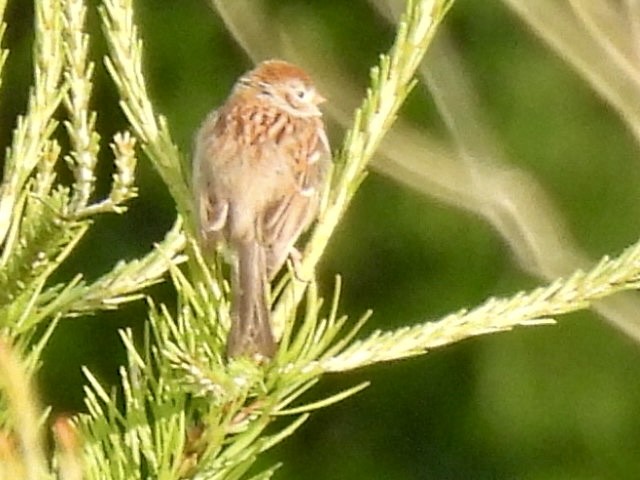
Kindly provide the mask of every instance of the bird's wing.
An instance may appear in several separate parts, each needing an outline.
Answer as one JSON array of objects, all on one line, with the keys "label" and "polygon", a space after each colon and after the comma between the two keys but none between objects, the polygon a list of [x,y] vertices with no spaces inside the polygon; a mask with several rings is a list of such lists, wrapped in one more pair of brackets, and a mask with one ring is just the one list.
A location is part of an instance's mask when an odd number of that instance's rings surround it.
[{"label": "bird's wing", "polygon": [[270,279],[277,273],[292,250],[294,244],[299,236],[310,224],[317,214],[320,197],[326,179],[330,164],[330,151],[326,135],[323,128],[313,128],[314,137],[309,140],[307,147],[299,150],[294,176],[296,187],[293,192],[284,196],[274,203],[265,213],[262,226],[262,240],[267,250],[267,274]]}]

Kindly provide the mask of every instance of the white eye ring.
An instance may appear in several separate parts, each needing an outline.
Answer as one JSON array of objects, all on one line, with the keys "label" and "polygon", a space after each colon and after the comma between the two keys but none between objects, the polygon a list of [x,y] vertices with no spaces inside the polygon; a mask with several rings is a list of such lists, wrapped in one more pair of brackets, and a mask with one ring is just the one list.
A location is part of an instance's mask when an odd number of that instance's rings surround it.
[{"label": "white eye ring", "polygon": [[305,89],[298,89],[295,93],[295,95],[298,99],[303,100],[309,96],[309,91]]}]

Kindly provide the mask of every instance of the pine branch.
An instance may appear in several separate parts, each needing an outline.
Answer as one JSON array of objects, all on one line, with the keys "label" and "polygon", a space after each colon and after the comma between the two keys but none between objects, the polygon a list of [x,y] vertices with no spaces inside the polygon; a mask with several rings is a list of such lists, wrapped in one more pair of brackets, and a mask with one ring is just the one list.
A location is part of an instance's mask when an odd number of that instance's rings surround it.
[{"label": "pine branch", "polygon": [[67,316],[75,316],[94,312],[100,310],[110,310],[118,308],[121,304],[144,298],[143,291],[150,286],[161,281],[171,264],[176,265],[183,262],[185,258],[180,252],[184,251],[185,241],[181,222],[177,221],[163,241],[156,245],[154,249],[143,257],[126,262],[121,260],[107,273],[90,284],[81,281],[76,284],[73,289],[65,289],[65,285],[54,286],[42,295],[44,299],[52,298],[52,303],[47,306],[48,310]]},{"label": "pine branch", "polygon": [[[141,290],[161,279],[166,271],[168,262],[180,262],[179,253],[184,245],[179,222],[162,243],[145,257],[125,263],[121,262],[91,285],[86,285],[80,274],[61,285],[49,286],[48,280],[82,239],[96,215],[106,213],[122,213],[125,209],[125,203],[137,194],[134,184],[136,160],[135,139],[126,132],[115,135],[112,145],[115,168],[110,193],[106,199],[93,202],[95,174],[100,138],[95,129],[96,115],[89,107],[92,89],[93,63],[89,59],[89,37],[85,30],[86,7],[83,0],[46,0],[36,3],[36,33],[34,72],[35,85],[31,92],[26,116],[19,118],[12,145],[7,154],[4,176],[0,190],[0,237],[3,248],[0,257],[0,316],[3,326],[25,335],[39,323],[64,316],[115,307],[123,302],[141,298]],[[63,155],[55,138],[57,123],[53,116],[62,101],[69,116],[64,123],[71,148],[69,153]],[[60,185],[55,174],[60,158],[65,159],[75,178],[71,187]],[[0,52],[0,66],[7,53]],[[5,10],[1,2],[0,13]]]},{"label": "pine branch", "polygon": [[57,125],[52,115],[61,101],[64,93],[62,74],[64,62],[62,43],[62,24],[59,0],[43,0],[35,3],[36,29],[34,68],[34,85],[29,96],[27,115],[18,118],[18,124],[14,132],[12,144],[6,156],[2,186],[0,190],[0,245],[4,244],[8,232],[16,215],[21,213],[14,208],[22,202],[21,196],[26,182],[37,165],[44,144]]},{"label": "pine branch", "polygon": [[555,323],[551,318],[566,313],[588,308],[596,301],[622,291],[636,289],[640,286],[640,241],[624,251],[619,257],[612,259],[605,257],[589,272],[578,271],[566,279],[558,279],[547,286],[538,288],[530,292],[521,292],[510,298],[500,299],[493,298],[470,311],[461,311],[447,316],[440,320],[403,328],[392,332],[375,331],[368,339],[355,342],[339,354],[321,361],[323,371],[344,371],[383,361],[389,361],[425,353],[432,349],[474,336],[508,330],[514,327]]},{"label": "pine branch", "polygon": [[106,66],[119,91],[121,98],[121,107],[142,143],[142,147],[161,177],[176,203],[180,217],[188,219],[192,218],[191,194],[186,182],[186,177],[181,168],[182,163],[180,153],[172,138],[165,118],[155,114],[153,106],[148,94],[142,68],[142,45],[134,19],[131,0],[105,0],[100,9],[103,25],[111,53],[105,60]]}]

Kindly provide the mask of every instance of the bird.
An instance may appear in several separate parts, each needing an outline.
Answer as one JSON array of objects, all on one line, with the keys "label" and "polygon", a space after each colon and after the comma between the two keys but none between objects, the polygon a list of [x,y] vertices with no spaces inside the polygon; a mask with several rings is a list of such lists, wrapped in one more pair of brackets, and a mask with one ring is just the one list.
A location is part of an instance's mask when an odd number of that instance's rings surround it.
[{"label": "bird", "polygon": [[283,60],[271,59],[260,63],[237,80],[225,102],[206,116],[195,137],[192,180],[198,238],[203,249],[222,248],[231,254],[231,322],[226,345],[226,358],[248,357],[260,360],[273,358],[277,349],[270,318],[269,284],[290,255],[295,255],[295,242],[317,217],[320,201],[331,162],[331,153],[320,106],[326,99],[318,92],[310,76],[300,67]]}]

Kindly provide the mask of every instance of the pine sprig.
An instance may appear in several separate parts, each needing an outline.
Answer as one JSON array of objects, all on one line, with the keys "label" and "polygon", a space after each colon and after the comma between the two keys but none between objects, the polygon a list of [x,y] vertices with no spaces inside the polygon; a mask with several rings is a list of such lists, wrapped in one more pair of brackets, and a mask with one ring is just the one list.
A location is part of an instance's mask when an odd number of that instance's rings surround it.
[{"label": "pine sprig", "polygon": [[0,270],[0,315],[4,326],[22,330],[34,326],[41,317],[36,311],[40,305],[39,298],[46,281],[53,272],[66,258],[87,230],[89,223],[64,220],[63,212],[67,210],[68,190],[61,186],[44,198],[30,196],[27,200],[21,224],[20,234],[16,237],[12,252],[4,266]]},{"label": "pine sprig", "polygon": [[53,114],[62,100],[64,92],[62,75],[64,62],[62,43],[62,23],[59,0],[43,0],[36,3],[35,13],[36,19],[35,37],[34,84],[29,96],[27,114],[19,118],[13,137],[12,144],[5,157],[3,181],[0,190],[0,245],[4,244],[8,232],[14,220],[15,206],[20,203],[26,182],[38,163],[45,142],[51,135],[56,126]]},{"label": "pine sprig", "polygon": [[90,314],[100,310],[113,310],[125,303],[144,298],[143,290],[161,281],[171,264],[180,264],[186,259],[181,253],[184,249],[185,239],[180,222],[176,222],[163,241],[156,245],[154,249],[143,257],[126,262],[121,260],[107,273],[91,283],[87,283],[79,277],[74,283],[54,285],[42,294],[41,298],[46,303],[48,312],[56,312],[60,316],[74,316]]},{"label": "pine sprig", "polygon": [[[121,401],[106,392],[90,373],[86,372],[91,385],[87,392],[89,415],[80,419],[84,435],[93,439],[89,456],[95,458],[93,479],[119,472],[112,478],[124,478],[143,465],[153,477],[178,471],[193,478],[222,479],[243,477],[259,455],[291,435],[308,417],[308,412],[342,400],[362,390],[367,384],[358,385],[321,400],[300,401],[318,381],[323,371],[310,358],[325,352],[344,323],[343,319],[324,320],[318,316],[321,302],[315,297],[315,288],[310,288],[307,298],[306,328],[290,335],[292,344],[299,344],[301,349],[282,352],[270,365],[257,365],[247,359],[238,359],[228,363],[222,355],[225,329],[216,319],[221,308],[219,303],[212,302],[209,289],[191,282],[180,269],[172,265],[171,272],[178,296],[178,312],[173,316],[166,307],[150,304],[150,329],[143,345],[136,345],[130,332],[123,332],[122,337],[129,359],[129,367],[121,372],[125,395]],[[167,452],[183,452],[175,463],[165,464]],[[123,432],[115,438],[112,433],[115,428]],[[278,418],[289,417],[284,424]],[[117,407],[123,401],[124,408]]]},{"label": "pine sprig", "polygon": [[106,66],[119,91],[122,100],[120,104],[149,158],[161,177],[176,203],[179,214],[186,219],[192,219],[191,194],[186,182],[186,177],[181,168],[181,155],[172,138],[165,117],[156,115],[148,93],[142,67],[142,45],[134,19],[131,0],[105,0],[100,11],[110,51],[110,55],[105,59]]},{"label": "pine sprig", "polygon": [[483,304],[469,311],[464,310],[447,316],[440,320],[403,328],[390,332],[375,331],[369,338],[355,342],[333,357],[321,361],[322,369],[328,372],[346,371],[379,362],[395,360],[425,353],[432,349],[478,335],[509,330],[518,326],[542,325],[555,323],[552,317],[590,307],[595,302],[614,293],[640,288],[640,241],[624,251],[619,257],[612,259],[606,256],[589,272],[578,271],[566,279],[559,279],[546,286],[538,288],[530,292],[521,292],[512,297],[503,299],[492,298]]},{"label": "pine sprig", "polygon": [[[135,148],[136,140],[127,132],[115,134],[111,145],[111,149],[114,155],[114,163],[116,170],[112,178],[111,192],[105,200],[87,205],[84,201],[84,194],[76,195],[83,200],[78,201],[73,211],[73,216],[78,219],[93,216],[99,213],[124,213],[126,209],[126,202],[137,196],[137,188],[134,184],[135,170],[137,162]],[[78,165],[75,173],[79,174],[87,168]],[[82,177],[75,175],[79,178],[89,178],[89,174]],[[93,184],[93,179],[91,181],[83,185]],[[91,191],[92,187],[84,190]],[[76,184],[81,183],[79,179]]]},{"label": "pine sprig", "polygon": [[81,0],[69,0],[64,3],[64,31],[65,35],[64,50],[66,65],[64,75],[68,89],[64,102],[70,118],[65,124],[70,140],[72,151],[67,160],[75,176],[73,198],[70,203],[72,211],[79,210],[87,205],[93,192],[95,180],[94,172],[97,161],[100,137],[95,130],[96,114],[89,107],[89,102],[91,95],[94,64],[88,61],[89,47],[89,36],[83,31],[86,14],[86,8]]},{"label": "pine sprig", "polygon": [[[125,263],[119,262],[114,269],[89,285],[78,274],[64,284],[50,286],[48,280],[82,239],[96,214],[124,212],[127,201],[138,193],[134,184],[136,162],[135,139],[127,132],[116,134],[112,144],[115,168],[110,193],[106,199],[92,203],[96,166],[100,137],[95,129],[96,114],[90,108],[94,64],[89,59],[89,37],[85,30],[86,7],[83,0],[44,0],[36,3],[34,82],[26,115],[18,119],[11,147],[7,152],[4,175],[0,189],[0,243],[3,247],[0,257],[0,313],[3,326],[26,335],[29,329],[46,320],[118,306],[123,302],[141,298],[141,290],[161,279],[167,269],[167,262],[180,262],[179,252],[185,247],[179,221],[162,243],[145,257]],[[53,116],[62,102],[69,117],[63,123],[69,138],[70,152],[63,154],[56,138],[58,123]],[[69,186],[60,184],[56,176],[60,158],[65,159],[74,176],[74,182]],[[5,3],[1,2],[0,12],[4,11]],[[0,63],[6,54],[0,52]]]}]

